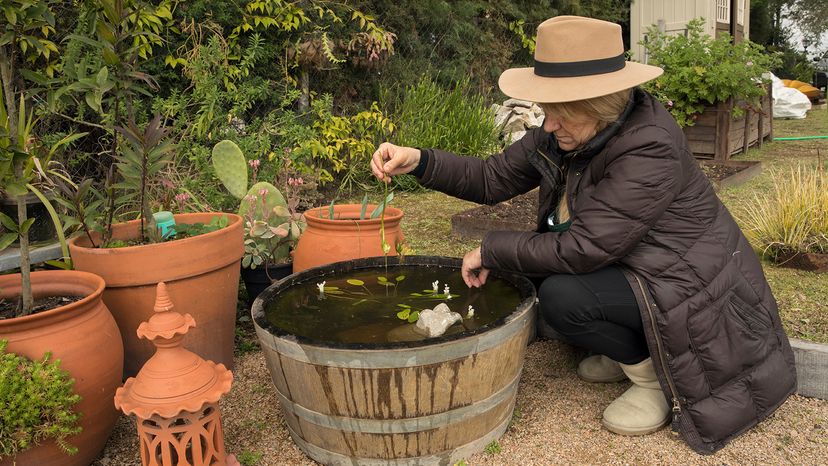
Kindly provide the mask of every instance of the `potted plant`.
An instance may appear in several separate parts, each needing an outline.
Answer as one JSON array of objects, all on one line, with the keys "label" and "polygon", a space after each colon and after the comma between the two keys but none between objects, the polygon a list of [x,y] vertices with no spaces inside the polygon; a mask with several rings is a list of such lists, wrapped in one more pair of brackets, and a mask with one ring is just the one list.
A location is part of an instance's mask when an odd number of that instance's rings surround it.
[{"label": "potted plant", "polygon": [[337,204],[310,209],[305,212],[307,228],[298,242],[294,255],[293,272],[296,273],[309,268],[351,259],[402,254],[406,244],[400,225],[404,211],[387,205],[393,200],[393,193],[386,193],[385,198],[378,204],[368,204],[366,194],[361,204]]},{"label": "potted plant", "polygon": [[[103,298],[118,323],[124,344],[124,376],[134,376],[153,353],[153,346],[136,338],[135,328],[152,315],[155,283],[166,282],[172,300],[188,305],[188,310],[201,324],[191,332],[188,347],[204,358],[232,367],[236,307],[239,275],[239,262],[243,253],[242,218],[234,214],[216,213],[190,213],[174,215],[176,235],[164,238],[156,226],[149,205],[149,186],[164,166],[170,162],[172,148],[160,118],[156,116],[142,131],[133,124],[117,130],[126,143],[119,146],[121,154],[116,157],[116,166],[122,182],[108,184],[105,195],[91,197],[106,200],[103,226],[89,219],[79,207],[84,205],[80,201],[66,200],[66,205],[73,208],[77,222],[85,232],[68,241],[74,266],[78,269],[95,273],[106,279],[107,287]],[[117,203],[127,203],[136,198],[140,219],[119,223],[112,223]]]},{"label": "potted plant", "polygon": [[[246,287],[249,305],[261,291],[275,281],[292,273],[292,252],[306,225],[304,217],[298,210],[301,189],[304,183],[301,177],[288,176],[288,161],[283,161],[282,168],[286,197],[271,183],[257,180],[259,160],[247,161],[239,147],[233,141],[223,140],[215,145],[212,152],[212,163],[217,175],[227,190],[240,201],[238,213],[244,220],[244,254],[241,264],[241,275]],[[252,186],[248,186],[248,165],[253,169]]]},{"label": "potted plant", "polygon": [[[20,247],[20,273],[0,275],[0,338],[3,349],[15,356],[2,355],[3,363],[19,369],[13,373],[3,372],[1,394],[14,402],[0,401],[4,410],[0,420],[2,437],[11,433],[18,443],[12,446],[3,440],[0,452],[0,464],[88,465],[101,451],[118,417],[111,400],[121,380],[122,349],[114,320],[100,298],[105,284],[100,277],[88,273],[66,270],[31,272],[28,235],[35,218],[29,218],[24,199],[28,193],[34,193],[45,205],[58,233],[63,234],[55,209],[35,184],[38,174],[45,175],[48,170],[48,160],[57,149],[71,141],[71,136],[46,149],[36,135],[36,120],[27,108],[22,81],[16,71],[16,64],[24,58],[35,61],[39,56],[26,56],[25,51],[44,50],[55,45],[46,39],[55,27],[49,1],[18,2],[5,9],[7,23],[0,27],[3,39],[0,43],[0,143],[0,185],[7,196],[18,199],[16,220],[2,214],[0,218],[7,232],[0,236],[0,250],[19,239]],[[23,360],[40,360],[49,351],[76,383],[70,388],[51,376],[58,373],[42,361],[36,380],[21,376],[27,364]],[[50,420],[46,405],[36,405],[38,401],[76,400],[81,399],[70,408],[81,418],[80,426]],[[49,429],[56,437],[28,436],[31,429]],[[60,443],[77,447],[77,454],[67,458]],[[69,405],[58,411],[66,422],[74,415],[68,413]],[[23,411],[4,411],[23,406]],[[45,422],[38,426],[34,416]]]},{"label": "potted plant", "polygon": [[643,86],[660,100],[684,129],[693,152],[697,157],[725,160],[735,153],[770,136],[772,120],[770,114],[770,96],[764,83],[769,82],[763,75],[773,68],[778,59],[776,54],[769,53],[759,45],[747,40],[733,43],[727,33],[713,38],[703,32],[703,19],[694,19],[688,23],[687,35],[671,36],[651,26],[647,33],[647,41],[642,43],[647,51],[649,63],[663,68],[665,74]]}]

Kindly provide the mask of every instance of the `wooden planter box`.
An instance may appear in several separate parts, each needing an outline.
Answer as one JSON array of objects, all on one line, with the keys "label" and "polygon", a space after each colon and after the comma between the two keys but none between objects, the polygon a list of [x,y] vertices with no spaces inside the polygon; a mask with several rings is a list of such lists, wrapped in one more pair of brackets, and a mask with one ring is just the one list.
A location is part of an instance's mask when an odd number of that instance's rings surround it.
[{"label": "wooden planter box", "polygon": [[742,117],[736,119],[732,118],[734,107],[733,99],[708,107],[697,118],[694,126],[688,126],[683,128],[684,133],[688,140],[689,146],[695,157],[701,159],[727,160],[734,154],[747,151],[749,147],[762,145],[763,141],[772,139],[772,101],[771,86],[767,85],[767,93],[761,99],[761,111],[757,112],[747,109]]}]

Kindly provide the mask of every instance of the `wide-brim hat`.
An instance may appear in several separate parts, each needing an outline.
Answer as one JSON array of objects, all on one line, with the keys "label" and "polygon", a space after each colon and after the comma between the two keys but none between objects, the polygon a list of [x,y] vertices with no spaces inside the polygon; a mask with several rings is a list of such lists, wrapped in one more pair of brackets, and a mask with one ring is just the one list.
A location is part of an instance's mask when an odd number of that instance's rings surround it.
[{"label": "wide-brim hat", "polygon": [[596,19],[574,16],[558,16],[545,21],[538,26],[533,67],[507,69],[499,77],[499,88],[509,97],[540,103],[570,102],[598,97],[631,88],[660,76],[664,72],[661,68],[625,60],[621,25]]}]

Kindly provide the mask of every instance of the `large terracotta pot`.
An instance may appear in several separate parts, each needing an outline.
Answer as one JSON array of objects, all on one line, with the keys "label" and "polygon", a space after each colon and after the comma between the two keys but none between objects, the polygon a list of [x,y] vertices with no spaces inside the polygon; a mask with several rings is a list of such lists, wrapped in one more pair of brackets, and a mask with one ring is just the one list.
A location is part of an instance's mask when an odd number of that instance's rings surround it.
[{"label": "large terracotta pot", "polygon": [[[86,236],[74,237],[68,244],[75,269],[96,273],[105,279],[107,284],[103,299],[115,318],[122,335],[125,355],[124,362],[124,377],[134,376],[154,353],[155,347],[146,340],[138,339],[136,332],[138,325],[152,316],[157,282],[165,282],[170,296],[181,312],[191,314],[199,324],[188,334],[187,348],[204,358],[231,368],[233,363],[234,333],[239,280],[240,260],[243,254],[243,219],[236,214],[208,213],[175,215],[176,224],[209,223],[216,215],[227,215],[230,221],[228,226],[220,230],[184,239],[152,244],[120,248],[91,248]],[[113,225],[113,239],[132,239],[137,237],[140,227],[139,220]]]},{"label": "large terracotta pot", "polygon": [[[304,215],[308,226],[301,235],[293,256],[293,273],[317,266],[351,259],[383,256],[382,243],[380,231],[381,218],[359,220],[362,204],[334,205],[334,219],[327,218],[329,213],[329,207],[325,206],[307,210]],[[384,213],[384,226],[386,242],[391,246],[389,256],[397,256],[395,245],[404,242],[404,237],[399,225],[403,215],[403,210],[388,206]],[[376,205],[368,205],[366,210],[369,214],[375,209]]]},{"label": "large terracotta pot", "polygon": [[[34,297],[68,295],[85,296],[82,300],[33,315],[0,321],[0,339],[9,340],[7,350],[32,359],[42,358],[45,352],[50,351],[54,359],[61,359],[60,367],[68,372],[75,380],[74,389],[82,398],[75,408],[81,415],[81,433],[69,438],[68,442],[78,448],[78,454],[71,456],[65,455],[52,440],[25,451],[16,458],[16,465],[88,466],[102,450],[118,417],[113,401],[115,391],[121,382],[123,351],[120,335],[115,321],[101,299],[105,284],[103,279],[90,273],[74,271],[44,271],[31,274]],[[5,298],[20,296],[20,274],[0,276],[0,297]],[[11,458],[0,461],[1,466],[13,465]]]}]

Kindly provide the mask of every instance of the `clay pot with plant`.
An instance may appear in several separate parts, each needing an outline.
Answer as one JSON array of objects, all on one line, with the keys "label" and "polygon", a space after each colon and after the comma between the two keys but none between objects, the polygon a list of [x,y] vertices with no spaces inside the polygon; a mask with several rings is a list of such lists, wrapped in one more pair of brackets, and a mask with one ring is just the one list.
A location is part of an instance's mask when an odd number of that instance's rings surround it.
[{"label": "clay pot with plant", "polygon": [[[304,184],[300,177],[288,177],[284,182],[286,195],[270,182],[256,181],[260,160],[247,160],[239,147],[233,141],[223,140],[215,145],[212,152],[212,163],[217,175],[227,190],[240,201],[238,213],[244,220],[244,253],[241,264],[241,275],[245,283],[249,304],[270,284],[292,273],[292,252],[306,225],[304,215],[298,212],[300,187]],[[252,186],[248,181],[248,165],[252,170]]]},{"label": "clay pot with plant", "polygon": [[310,209],[305,212],[307,228],[298,242],[294,253],[293,272],[296,273],[309,268],[336,262],[360,258],[406,254],[406,244],[400,225],[404,211],[387,205],[393,200],[393,193],[386,193],[383,200],[378,204],[369,204],[367,194],[361,204],[336,204]]},{"label": "clay pot with plant", "polygon": [[89,464],[102,450],[118,416],[111,401],[120,382],[123,353],[114,319],[100,298],[105,284],[100,277],[88,273],[66,270],[32,272],[29,251],[29,232],[34,222],[45,218],[30,217],[25,198],[33,194],[44,204],[49,219],[53,222],[64,252],[62,266],[69,268],[69,256],[60,219],[44,191],[51,185],[49,175],[63,176],[50,168],[50,160],[57,150],[83,134],[69,136],[47,148],[38,137],[38,122],[25,96],[24,81],[16,68],[17,63],[34,63],[58,48],[48,38],[54,31],[55,19],[48,2],[4,4],[6,21],[0,27],[4,39],[0,45],[0,184],[4,196],[17,200],[17,219],[0,215],[5,232],[0,237],[0,250],[19,240],[20,274],[0,275],[0,373],[2,377],[0,428],[0,465],[24,464],[80,466]]},{"label": "clay pot with plant", "polygon": [[[159,282],[166,282],[171,297],[177,302],[186,303],[188,310],[201,324],[190,333],[189,348],[204,358],[232,368],[240,259],[243,253],[242,220],[238,215],[221,213],[191,213],[174,215],[174,234],[163,234],[156,224],[150,206],[151,186],[163,168],[171,162],[173,147],[159,117],[155,117],[142,131],[133,124],[116,130],[127,144],[120,144],[115,164],[120,181],[108,180],[103,193],[99,193],[86,182],[79,183],[78,190],[63,199],[73,215],[82,233],[71,239],[69,245],[74,266],[78,269],[95,273],[103,277],[107,285],[103,298],[118,323],[124,347],[124,376],[134,376],[153,353],[152,345],[137,338],[134,329],[150,317],[154,300],[154,286]],[[139,210],[139,219],[114,224],[115,212],[135,204]]]}]

